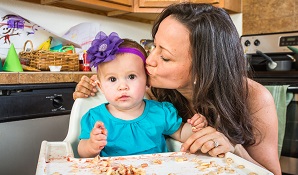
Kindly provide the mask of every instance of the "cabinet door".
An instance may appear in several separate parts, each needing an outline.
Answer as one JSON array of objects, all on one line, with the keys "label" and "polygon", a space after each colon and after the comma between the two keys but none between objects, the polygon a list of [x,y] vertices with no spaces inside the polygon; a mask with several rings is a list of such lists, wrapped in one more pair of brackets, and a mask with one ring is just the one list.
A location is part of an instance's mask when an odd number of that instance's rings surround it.
[{"label": "cabinet door", "polygon": [[138,1],[138,7],[141,8],[159,7],[162,7],[163,8],[175,3],[179,3],[185,1],[183,0],[135,0]]},{"label": "cabinet door", "polygon": [[203,3],[212,4],[216,4],[220,3],[220,0],[189,0],[189,2],[198,3]]},{"label": "cabinet door", "polygon": [[105,2],[106,2],[119,4],[128,6],[132,6],[133,2],[133,0],[101,0]]}]

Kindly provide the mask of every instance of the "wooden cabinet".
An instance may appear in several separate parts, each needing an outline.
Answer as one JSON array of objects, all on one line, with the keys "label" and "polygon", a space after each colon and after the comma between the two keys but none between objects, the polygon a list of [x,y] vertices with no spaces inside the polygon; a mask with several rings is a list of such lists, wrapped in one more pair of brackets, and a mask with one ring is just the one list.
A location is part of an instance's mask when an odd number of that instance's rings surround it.
[{"label": "wooden cabinet", "polygon": [[162,11],[163,9],[169,5],[176,3],[184,2],[203,3],[211,4],[217,7],[223,8],[229,12],[230,13],[241,13],[242,9],[242,0],[134,0],[134,13],[140,13],[144,12],[149,13],[158,13]]},{"label": "wooden cabinet", "polygon": [[205,3],[211,4],[218,7],[223,8],[230,13],[241,13],[242,9],[242,0],[21,0],[23,1],[41,4],[82,11],[92,13],[94,13],[106,16],[124,19],[146,23],[152,23],[163,9],[169,5],[176,3],[184,2]]},{"label": "wooden cabinet", "polygon": [[168,6],[172,4],[182,2],[182,0],[134,0],[137,2],[137,6],[140,8],[150,8],[154,7],[163,8]]}]

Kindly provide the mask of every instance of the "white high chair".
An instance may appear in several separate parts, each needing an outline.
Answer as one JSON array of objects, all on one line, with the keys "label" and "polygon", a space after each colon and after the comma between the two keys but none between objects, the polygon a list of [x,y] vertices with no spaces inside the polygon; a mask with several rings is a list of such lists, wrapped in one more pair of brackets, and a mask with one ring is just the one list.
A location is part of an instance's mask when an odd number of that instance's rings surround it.
[{"label": "white high chair", "polygon": [[[64,138],[64,142],[69,142],[71,145],[73,150],[74,156],[75,158],[79,157],[77,150],[77,148],[79,141],[78,137],[79,137],[81,131],[80,122],[81,119],[84,114],[90,109],[103,103],[107,102],[107,101],[103,94],[97,92],[96,96],[87,98],[80,98],[76,99],[73,105],[70,116],[69,126],[67,135],[65,139]],[[175,140],[170,138],[169,138],[165,141],[167,142],[168,150],[172,152],[176,151],[180,151],[181,143],[181,142]]]}]

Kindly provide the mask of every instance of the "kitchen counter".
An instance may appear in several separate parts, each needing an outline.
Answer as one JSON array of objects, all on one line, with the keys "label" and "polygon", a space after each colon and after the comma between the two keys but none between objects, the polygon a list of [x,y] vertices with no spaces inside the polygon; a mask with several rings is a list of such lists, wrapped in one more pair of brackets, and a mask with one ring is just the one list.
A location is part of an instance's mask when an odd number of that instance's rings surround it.
[{"label": "kitchen counter", "polygon": [[42,71],[40,72],[0,72],[0,84],[24,84],[45,83],[53,83],[72,82],[76,82],[78,83],[83,75],[85,75],[89,77],[96,74],[96,72],[58,72]]}]

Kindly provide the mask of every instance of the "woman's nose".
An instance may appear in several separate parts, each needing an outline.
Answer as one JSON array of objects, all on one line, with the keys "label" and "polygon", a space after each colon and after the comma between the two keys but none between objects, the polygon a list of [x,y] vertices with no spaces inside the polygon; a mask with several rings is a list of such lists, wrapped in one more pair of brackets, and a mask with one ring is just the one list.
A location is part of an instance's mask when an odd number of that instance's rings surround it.
[{"label": "woman's nose", "polygon": [[148,56],[146,60],[146,65],[149,66],[156,67],[157,63],[156,60],[156,56],[157,56],[155,52],[154,53],[154,49]]}]

